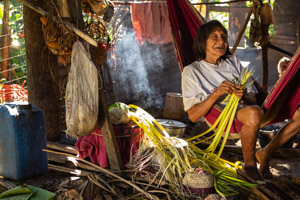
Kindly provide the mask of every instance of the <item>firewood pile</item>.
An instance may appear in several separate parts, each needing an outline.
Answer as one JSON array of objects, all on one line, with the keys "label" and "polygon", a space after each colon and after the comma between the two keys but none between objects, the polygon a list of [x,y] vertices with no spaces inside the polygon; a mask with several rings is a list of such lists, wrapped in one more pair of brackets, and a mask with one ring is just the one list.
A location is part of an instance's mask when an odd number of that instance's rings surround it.
[{"label": "firewood pile", "polygon": [[56,143],[48,142],[47,145],[48,158],[49,162],[48,169],[76,175],[82,177],[75,181],[67,180],[61,183],[56,192],[57,196],[57,199],[128,199],[157,199],[161,198],[172,199],[176,198],[177,200],[176,194],[169,189],[163,181],[159,188],[154,188],[148,183],[159,182],[153,177],[151,177],[150,173],[145,172],[144,177],[131,170],[126,170],[115,172],[102,168],[86,160],[76,158],[77,150],[72,146],[68,146]]},{"label": "firewood pile", "polygon": [[[59,173],[57,177],[51,176],[47,178],[46,176],[30,180],[26,180],[17,183],[13,181],[0,178],[0,188],[9,189],[14,187],[19,184],[26,184],[43,182],[40,187],[55,193],[58,200],[67,199],[67,200],[76,199],[92,200],[97,199],[101,200],[124,199],[181,199],[170,188],[170,186],[164,181],[157,187],[160,177],[151,177],[151,173],[147,172],[141,174],[128,169],[117,172],[102,168],[88,161],[77,158],[77,151],[74,146],[64,145],[59,143],[47,142],[47,151],[49,163],[48,166],[49,169],[47,173]],[[279,199],[300,199],[300,179],[294,176],[288,176],[275,177],[272,181],[266,181],[266,184],[259,185],[255,188],[251,188],[251,191],[246,190],[240,191],[240,195],[237,199]],[[183,199],[204,199],[205,196],[189,197]],[[227,197],[227,199],[236,199],[236,195],[235,197]],[[219,195],[216,199],[223,199]],[[247,180],[246,176],[241,177]]]}]

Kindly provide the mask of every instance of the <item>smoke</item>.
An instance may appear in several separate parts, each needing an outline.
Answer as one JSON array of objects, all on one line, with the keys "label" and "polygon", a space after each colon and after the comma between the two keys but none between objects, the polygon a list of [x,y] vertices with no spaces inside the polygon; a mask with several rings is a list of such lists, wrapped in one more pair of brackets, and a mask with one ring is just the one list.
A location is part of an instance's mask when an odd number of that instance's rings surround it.
[{"label": "smoke", "polygon": [[[127,29],[118,40],[116,44],[113,52],[111,52],[112,56],[108,58],[108,63],[113,84],[113,89],[116,102],[119,101],[126,103],[134,103],[144,108],[155,107],[159,108],[163,106],[164,100],[160,90],[160,87],[155,80],[161,78],[156,76],[162,71],[163,64],[160,51],[157,46],[146,43],[140,47],[135,38],[133,29]],[[115,56],[115,63],[113,57]]]}]

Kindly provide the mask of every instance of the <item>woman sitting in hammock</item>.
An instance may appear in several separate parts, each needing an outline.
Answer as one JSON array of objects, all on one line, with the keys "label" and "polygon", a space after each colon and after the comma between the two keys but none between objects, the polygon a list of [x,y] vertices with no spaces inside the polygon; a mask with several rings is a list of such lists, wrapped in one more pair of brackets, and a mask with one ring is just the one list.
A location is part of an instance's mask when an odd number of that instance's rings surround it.
[{"label": "woman sitting in hammock", "polygon": [[214,20],[202,25],[201,25],[197,33],[194,43],[194,53],[198,60],[184,68],[182,75],[182,88],[184,108],[188,113],[190,120],[195,122],[206,115],[210,111],[212,107],[217,105],[223,107],[221,102],[225,98],[227,94],[235,93],[242,101],[247,102],[247,104],[241,103],[237,111],[236,118],[242,123],[241,134],[241,140],[244,159],[244,170],[248,176],[255,180],[261,180],[263,179],[256,166],[255,153],[255,149],[258,132],[264,111],[259,106],[255,105],[255,97],[256,89],[252,86],[248,87],[247,91],[239,89],[240,86],[234,84],[234,82],[241,72],[243,68],[237,58],[231,55],[228,45],[228,35],[227,31],[219,21]]},{"label": "woman sitting in hammock", "polygon": [[256,180],[261,180],[262,176],[268,178],[272,176],[269,170],[269,161],[272,154],[286,142],[300,131],[300,109],[298,106],[289,123],[284,126],[267,146],[257,151],[256,157],[260,164],[259,172],[256,166],[255,155],[255,148],[258,130],[263,116],[263,111],[259,106],[251,105],[255,103],[255,95],[256,91],[254,87],[250,86],[246,91],[238,90],[240,86],[237,86],[233,83],[236,77],[238,77],[242,70],[240,62],[233,56],[229,52],[227,36],[227,31],[220,22],[214,20],[200,26],[194,44],[194,52],[198,60],[184,68],[182,75],[182,84],[183,100],[185,109],[188,113],[191,121],[195,122],[209,113],[212,107],[219,105],[225,107],[220,103],[226,94],[234,93],[243,101],[247,102],[248,105],[241,103],[236,114],[236,118],[243,124],[240,132],[245,165],[244,169],[248,176]]}]

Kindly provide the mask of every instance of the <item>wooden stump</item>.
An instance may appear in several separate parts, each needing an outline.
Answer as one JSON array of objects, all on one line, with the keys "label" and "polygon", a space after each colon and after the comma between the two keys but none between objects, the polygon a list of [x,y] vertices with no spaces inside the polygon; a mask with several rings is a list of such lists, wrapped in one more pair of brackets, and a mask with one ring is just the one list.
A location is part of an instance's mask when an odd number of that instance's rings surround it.
[{"label": "wooden stump", "polygon": [[165,105],[163,113],[163,116],[164,118],[181,120],[185,118],[186,116],[183,105],[183,101],[182,94],[180,93],[171,93],[171,92],[166,94]]}]

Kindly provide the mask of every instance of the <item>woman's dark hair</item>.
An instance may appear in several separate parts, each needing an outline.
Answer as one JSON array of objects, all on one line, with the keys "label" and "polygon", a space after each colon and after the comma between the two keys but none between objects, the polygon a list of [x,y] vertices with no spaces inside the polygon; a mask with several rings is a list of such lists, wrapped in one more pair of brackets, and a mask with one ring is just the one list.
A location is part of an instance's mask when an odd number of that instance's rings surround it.
[{"label": "woman's dark hair", "polygon": [[[215,31],[217,29],[221,29],[227,36],[228,34],[228,33],[226,29],[220,22],[216,20],[213,20],[201,25],[197,32],[196,37],[193,44],[193,52],[195,56],[196,60],[201,60],[205,58],[206,56],[205,50],[206,48],[206,42],[211,33]],[[225,53],[222,57],[220,58],[225,60],[228,56],[229,55],[231,55],[231,51],[230,53],[229,48],[228,46]]]}]

